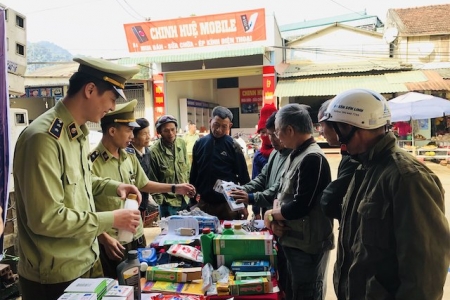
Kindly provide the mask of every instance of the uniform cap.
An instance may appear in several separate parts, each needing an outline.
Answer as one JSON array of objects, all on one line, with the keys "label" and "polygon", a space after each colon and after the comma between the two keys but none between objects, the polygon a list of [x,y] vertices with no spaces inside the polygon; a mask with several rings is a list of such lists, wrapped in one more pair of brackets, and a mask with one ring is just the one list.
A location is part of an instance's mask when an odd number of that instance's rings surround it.
[{"label": "uniform cap", "polygon": [[72,59],[80,64],[78,72],[87,74],[92,76],[103,80],[111,84],[119,94],[123,98],[126,100],[126,97],[123,91],[126,81],[139,72],[139,68],[120,65],[103,59],[83,56],[79,56]]},{"label": "uniform cap", "polygon": [[133,127],[141,127],[136,121],[134,113],[134,109],[136,106],[138,101],[135,99],[127,103],[121,104],[116,105],[116,109],[106,114],[101,120],[101,124],[104,125],[115,123],[122,124]]},{"label": "uniform cap", "polygon": [[158,133],[160,133],[160,130],[163,125],[169,123],[174,123],[177,128],[178,126],[177,119],[171,115],[164,115],[160,117],[155,124],[155,127]]}]

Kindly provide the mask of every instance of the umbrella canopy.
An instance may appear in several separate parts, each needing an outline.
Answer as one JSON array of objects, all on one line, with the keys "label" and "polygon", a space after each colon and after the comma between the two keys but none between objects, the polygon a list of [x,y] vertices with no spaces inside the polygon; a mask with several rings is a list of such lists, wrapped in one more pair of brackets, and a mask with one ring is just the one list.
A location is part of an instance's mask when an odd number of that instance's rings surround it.
[{"label": "umbrella canopy", "polygon": [[431,118],[442,117],[446,115],[450,115],[450,101],[436,96],[418,93],[416,92],[410,92],[392,99],[388,101],[388,105],[391,111],[391,122],[414,120],[417,119],[427,119]]}]

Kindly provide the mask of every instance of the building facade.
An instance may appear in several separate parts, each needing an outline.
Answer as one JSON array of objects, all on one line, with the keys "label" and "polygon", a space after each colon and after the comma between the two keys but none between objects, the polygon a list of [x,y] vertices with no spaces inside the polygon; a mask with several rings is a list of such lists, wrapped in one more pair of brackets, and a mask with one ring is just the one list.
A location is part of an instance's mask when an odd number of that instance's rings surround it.
[{"label": "building facade", "polygon": [[6,34],[7,38],[6,41],[7,57],[8,79],[9,97],[17,97],[23,95],[25,91],[24,88],[24,77],[27,65],[26,47],[27,41],[27,26],[26,17],[22,14],[10,8],[5,7],[4,5],[0,4],[0,9],[5,9],[6,27]]}]

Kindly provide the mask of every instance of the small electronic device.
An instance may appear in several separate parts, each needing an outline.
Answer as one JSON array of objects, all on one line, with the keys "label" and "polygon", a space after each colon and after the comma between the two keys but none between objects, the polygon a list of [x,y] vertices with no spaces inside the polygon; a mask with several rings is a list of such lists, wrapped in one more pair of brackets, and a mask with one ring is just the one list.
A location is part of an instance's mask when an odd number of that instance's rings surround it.
[{"label": "small electronic device", "polygon": [[148,38],[143,29],[141,26],[133,26],[132,29],[133,32],[140,43],[144,43],[144,42],[148,41]]}]

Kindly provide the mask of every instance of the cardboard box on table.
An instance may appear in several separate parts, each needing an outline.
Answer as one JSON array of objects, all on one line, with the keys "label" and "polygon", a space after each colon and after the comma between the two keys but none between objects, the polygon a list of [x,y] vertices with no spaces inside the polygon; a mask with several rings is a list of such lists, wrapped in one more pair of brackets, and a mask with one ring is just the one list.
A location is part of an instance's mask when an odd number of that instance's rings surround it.
[{"label": "cardboard box on table", "polygon": [[266,294],[272,292],[272,283],[265,278],[256,278],[258,279],[242,280],[236,280],[231,282],[229,286],[230,295],[245,295]]},{"label": "cardboard box on table", "polygon": [[241,255],[244,251],[248,256],[259,255],[273,255],[273,236],[267,234],[265,235],[219,235],[214,238],[213,245],[214,254],[219,255]]},{"label": "cardboard box on table", "polygon": [[246,236],[236,235],[225,235],[221,236],[218,236],[214,239],[213,244],[217,262],[217,267],[224,265],[230,269],[233,261],[242,260],[260,260],[269,261],[272,266],[276,268],[277,266],[277,251],[273,248],[272,235],[250,235]]},{"label": "cardboard box on table", "polygon": [[149,281],[156,281],[179,282],[186,282],[201,279],[202,273],[202,267],[190,268],[161,268],[157,266],[148,266],[146,273],[146,279]]}]

